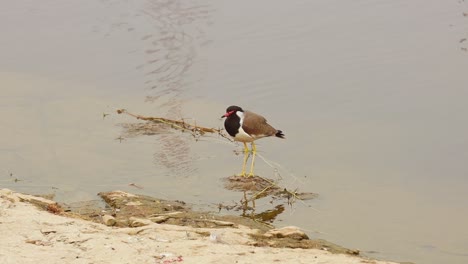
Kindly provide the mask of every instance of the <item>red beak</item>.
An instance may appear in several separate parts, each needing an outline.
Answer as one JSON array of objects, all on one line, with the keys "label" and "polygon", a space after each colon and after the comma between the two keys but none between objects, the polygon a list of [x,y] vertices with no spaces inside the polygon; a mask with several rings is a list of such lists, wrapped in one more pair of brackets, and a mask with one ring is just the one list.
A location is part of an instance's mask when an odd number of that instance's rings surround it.
[{"label": "red beak", "polygon": [[236,111],[231,111],[229,112],[228,112],[221,116],[221,118],[228,117],[234,113]]}]

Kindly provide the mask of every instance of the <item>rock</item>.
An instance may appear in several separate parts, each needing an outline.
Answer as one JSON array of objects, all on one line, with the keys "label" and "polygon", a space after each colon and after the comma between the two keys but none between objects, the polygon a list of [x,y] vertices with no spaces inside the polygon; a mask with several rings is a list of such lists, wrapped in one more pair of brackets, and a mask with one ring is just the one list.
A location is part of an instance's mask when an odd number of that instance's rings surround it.
[{"label": "rock", "polygon": [[130,217],[129,220],[129,226],[132,227],[139,227],[153,224],[153,222],[151,220],[139,218],[134,217]]},{"label": "rock", "polygon": [[1,189],[0,192],[0,198],[2,198],[11,203],[6,207],[10,207],[12,203],[20,202],[20,198],[14,195],[13,191],[12,191],[8,189]]},{"label": "rock", "polygon": [[47,210],[50,208],[54,209],[55,208],[60,208],[60,206],[55,202],[41,197],[14,192],[8,189],[1,189],[0,192],[0,197],[8,200],[13,203],[20,202],[27,202],[35,205],[43,209]]},{"label": "rock", "polygon": [[130,202],[126,203],[126,206],[139,206],[144,204],[139,201],[134,201],[136,202]]},{"label": "rock", "polygon": [[44,228],[39,231],[44,235],[48,235],[53,233],[57,233],[58,232],[54,229],[46,228]]},{"label": "rock", "polygon": [[168,220],[169,218],[169,216],[156,216],[154,217],[150,217],[149,219],[153,222],[158,223],[162,223]]},{"label": "rock", "polygon": [[205,221],[213,223],[217,226],[234,226],[235,224],[231,222],[216,220],[207,220]]},{"label": "rock", "polygon": [[3,196],[8,196],[14,193],[13,192],[13,191],[9,189],[5,188],[4,189],[0,189],[0,195]]},{"label": "rock", "polygon": [[109,215],[104,215],[103,217],[102,215],[102,220],[105,225],[110,226],[114,226],[116,224],[116,220],[113,216]]},{"label": "rock", "polygon": [[286,227],[274,229],[267,231],[264,235],[264,237],[271,238],[289,238],[297,240],[309,239],[307,235],[297,227],[293,226],[288,226]]}]

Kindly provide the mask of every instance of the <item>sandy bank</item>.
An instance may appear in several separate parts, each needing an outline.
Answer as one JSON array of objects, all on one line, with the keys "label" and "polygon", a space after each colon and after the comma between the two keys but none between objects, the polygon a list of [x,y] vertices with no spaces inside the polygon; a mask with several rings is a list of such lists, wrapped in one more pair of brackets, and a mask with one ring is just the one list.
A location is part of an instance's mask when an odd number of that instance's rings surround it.
[{"label": "sandy bank", "polygon": [[256,233],[256,230],[241,225],[221,229],[211,228],[199,228],[155,223],[140,227],[132,228],[127,227],[119,228],[74,218],[54,214],[40,209],[22,199],[20,194],[4,189],[0,193],[0,263],[62,263],[344,263],[394,263],[389,262],[369,260],[356,256],[341,254],[333,254],[324,250],[316,249],[298,249],[263,247],[253,246],[254,242],[250,235]]}]

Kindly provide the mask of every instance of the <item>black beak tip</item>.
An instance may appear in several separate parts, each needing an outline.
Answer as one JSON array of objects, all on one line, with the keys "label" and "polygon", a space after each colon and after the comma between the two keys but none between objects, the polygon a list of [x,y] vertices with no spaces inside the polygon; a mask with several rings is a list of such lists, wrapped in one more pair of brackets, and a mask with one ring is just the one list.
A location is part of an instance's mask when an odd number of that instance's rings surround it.
[{"label": "black beak tip", "polygon": [[222,115],[221,118],[224,118],[225,116],[226,115]]}]

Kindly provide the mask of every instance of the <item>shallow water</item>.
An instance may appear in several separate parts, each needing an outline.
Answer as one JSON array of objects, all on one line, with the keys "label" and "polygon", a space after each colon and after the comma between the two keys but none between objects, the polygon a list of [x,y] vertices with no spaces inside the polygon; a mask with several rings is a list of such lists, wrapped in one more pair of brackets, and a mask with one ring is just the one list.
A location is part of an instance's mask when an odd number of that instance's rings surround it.
[{"label": "shallow water", "polygon": [[[222,127],[221,115],[229,104],[237,104],[264,115],[272,125],[285,132],[287,140],[261,139],[257,146],[265,160],[258,159],[256,173],[266,177],[281,176],[287,188],[318,193],[319,199],[296,204],[278,217],[276,225],[299,225],[314,237],[321,237],[347,247],[360,249],[368,255],[384,259],[422,263],[468,263],[468,168],[468,127],[466,99],[468,95],[468,42],[462,40],[468,37],[468,3],[461,1],[297,1],[293,3],[280,1],[130,1],[102,1],[90,2],[45,0],[38,4],[33,1],[20,0],[9,3],[0,12],[0,79],[2,94],[0,101],[3,118],[0,140],[0,186],[31,193],[56,193],[57,199],[66,202],[96,199],[96,192],[120,189],[164,198],[185,200],[215,210],[215,204],[241,200],[241,194],[225,191],[221,179],[240,170],[241,158],[232,152],[242,147],[216,136],[205,137],[196,142],[190,135],[171,131],[149,136],[136,135],[119,140],[125,131],[121,124],[136,123],[134,118],[115,114],[115,109],[124,108],[142,115],[180,118],[209,127]],[[145,188],[132,188],[130,182]],[[260,204],[260,210],[272,209]]]}]

